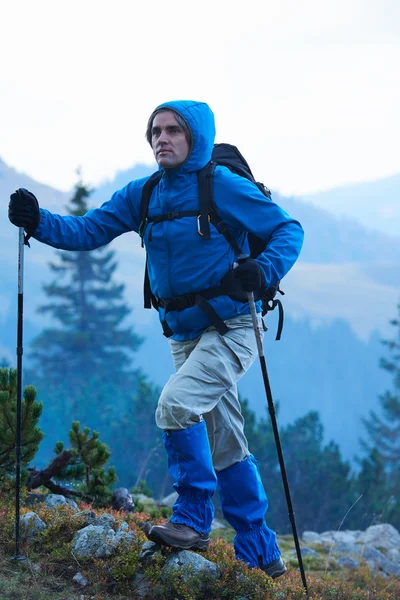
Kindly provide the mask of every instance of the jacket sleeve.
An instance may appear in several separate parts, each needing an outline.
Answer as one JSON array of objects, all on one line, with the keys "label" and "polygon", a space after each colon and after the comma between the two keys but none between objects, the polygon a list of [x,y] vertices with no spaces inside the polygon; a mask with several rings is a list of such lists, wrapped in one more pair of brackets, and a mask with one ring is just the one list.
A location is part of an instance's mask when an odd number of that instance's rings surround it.
[{"label": "jacket sleeve", "polygon": [[304,232],[299,222],[288,215],[285,211],[272,201],[267,198],[254,184],[242,177],[232,173],[226,167],[219,167],[215,170],[214,181],[214,194],[217,210],[223,221],[233,230],[249,232],[266,241],[266,249],[257,259],[265,272],[267,288],[275,285],[286,275],[298,258],[303,244]]},{"label": "jacket sleeve", "polygon": [[113,194],[110,200],[101,205],[101,207],[90,210],[83,216],[63,216],[52,213],[45,209],[41,209],[41,220],[39,225],[32,237],[46,244],[59,249],[81,251],[91,250],[107,244],[115,238],[126,232],[139,230],[141,188],[141,180],[135,180],[122,189]]}]

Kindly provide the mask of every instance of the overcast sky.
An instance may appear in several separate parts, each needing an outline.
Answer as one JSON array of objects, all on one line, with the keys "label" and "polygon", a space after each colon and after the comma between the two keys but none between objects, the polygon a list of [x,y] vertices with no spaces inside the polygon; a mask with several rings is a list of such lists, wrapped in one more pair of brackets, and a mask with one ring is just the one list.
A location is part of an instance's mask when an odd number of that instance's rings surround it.
[{"label": "overcast sky", "polygon": [[153,163],[152,153],[144,138],[145,123],[154,106],[166,100],[188,98],[208,102],[216,115],[217,140],[237,144],[250,163],[256,176],[270,187],[285,194],[303,194],[347,183],[371,180],[400,172],[400,0],[228,0],[199,1],[71,0],[67,2],[44,0],[0,0],[0,156],[7,164],[59,189],[69,190],[76,181],[75,169],[81,164],[85,182],[95,185],[137,162]]}]

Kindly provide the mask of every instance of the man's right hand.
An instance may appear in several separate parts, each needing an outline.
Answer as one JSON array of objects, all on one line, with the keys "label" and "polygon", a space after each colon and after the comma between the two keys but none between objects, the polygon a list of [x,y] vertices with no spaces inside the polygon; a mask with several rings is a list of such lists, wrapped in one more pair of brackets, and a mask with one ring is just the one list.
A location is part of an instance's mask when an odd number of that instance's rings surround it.
[{"label": "man's right hand", "polygon": [[40,211],[38,202],[35,196],[30,192],[24,188],[20,188],[10,196],[10,199],[8,213],[9,220],[17,227],[23,227],[29,236],[33,234],[40,222]]}]

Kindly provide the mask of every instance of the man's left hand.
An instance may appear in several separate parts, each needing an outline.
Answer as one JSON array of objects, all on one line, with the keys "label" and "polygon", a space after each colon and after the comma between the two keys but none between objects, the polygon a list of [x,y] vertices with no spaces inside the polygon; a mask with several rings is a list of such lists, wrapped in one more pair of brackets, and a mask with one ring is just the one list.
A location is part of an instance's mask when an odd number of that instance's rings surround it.
[{"label": "man's left hand", "polygon": [[243,290],[249,292],[261,293],[266,288],[266,278],[263,269],[257,261],[253,259],[248,259],[247,261],[239,265],[234,271],[235,276],[241,281]]}]

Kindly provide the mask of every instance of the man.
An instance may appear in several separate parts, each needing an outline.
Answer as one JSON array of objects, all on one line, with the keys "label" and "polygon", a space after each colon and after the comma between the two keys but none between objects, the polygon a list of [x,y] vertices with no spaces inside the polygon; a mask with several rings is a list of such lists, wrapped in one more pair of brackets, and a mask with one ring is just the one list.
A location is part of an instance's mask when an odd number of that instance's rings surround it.
[{"label": "man", "polygon": [[[162,175],[150,198],[146,227],[141,224],[140,210],[143,187],[148,178],[132,181],[99,208],[91,210],[83,217],[59,216],[39,208],[36,198],[26,190],[18,190],[10,198],[9,218],[16,226],[22,226],[36,239],[57,248],[72,250],[90,250],[106,244],[124,232],[140,230],[148,255],[147,269],[152,294],[159,300],[160,319],[169,338],[176,370],[162,391],[156,413],[156,424],[162,429],[169,467],[178,496],[171,519],[164,525],[153,526],[147,535],[150,539],[173,547],[204,550],[208,546],[213,514],[212,495],[218,486],[224,516],[237,532],[234,542],[236,556],[252,567],[260,567],[273,578],[282,575],[286,569],[276,542],[276,535],[264,522],[267,500],[254,457],[249,453],[236,385],[258,355],[246,293],[254,292],[256,296],[282,279],[296,261],[302,245],[303,233],[301,226],[268,198],[251,182],[220,166],[215,169],[213,187],[218,213],[231,232],[237,246],[244,254],[249,252],[248,232],[266,241],[266,249],[256,260],[250,259],[233,269],[238,256],[224,236],[211,226],[211,239],[205,239],[195,215],[199,212],[198,173],[210,160],[215,136],[214,116],[207,104],[191,101],[175,101],[160,105],[150,116],[146,134]],[[175,310],[166,311],[167,303],[217,286],[227,277],[242,289],[242,297],[226,294],[213,297],[204,305],[177,305]]]}]

